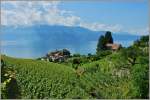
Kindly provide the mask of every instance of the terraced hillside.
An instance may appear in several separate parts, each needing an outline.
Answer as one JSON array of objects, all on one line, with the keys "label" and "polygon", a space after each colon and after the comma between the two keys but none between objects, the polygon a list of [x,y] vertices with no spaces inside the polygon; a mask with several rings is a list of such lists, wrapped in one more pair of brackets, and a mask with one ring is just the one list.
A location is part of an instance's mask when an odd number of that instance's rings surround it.
[{"label": "terraced hillside", "polygon": [[[16,80],[15,83],[11,81],[12,79],[7,83],[5,87],[4,92],[2,92],[3,98],[42,98],[40,99],[47,98],[102,98],[148,98],[146,97],[142,97],[142,91],[144,91],[148,89],[149,88],[145,88],[149,85],[145,82],[147,82],[147,79],[144,79],[148,72],[147,67],[148,69],[148,62],[143,64],[140,59],[144,60],[148,60],[148,56],[146,57],[138,57],[137,63],[133,66],[130,65],[127,60],[122,57],[120,53],[117,52],[110,55],[100,60],[89,63],[84,64],[78,67],[78,69],[75,69],[70,66],[50,62],[33,60],[31,59],[18,59],[5,56],[1,56],[4,62],[4,68],[9,69],[11,69],[11,71],[14,75],[13,76],[13,80]],[[146,87],[142,87],[137,83],[139,79],[143,80],[140,84],[144,85]],[[140,72],[138,70],[142,67],[143,71],[142,69]],[[4,79],[4,84],[6,80],[7,79]],[[8,73],[7,69],[6,72]]]},{"label": "terraced hillside", "polygon": [[[2,56],[2,59],[5,61],[6,65],[5,67],[10,67],[14,70],[15,74],[15,77],[21,93],[21,98],[71,98],[72,95],[70,93],[75,91],[73,90],[79,87],[76,84],[76,75],[73,69],[69,67],[61,65],[54,63],[48,63],[43,61],[39,61],[26,59],[17,59],[4,56]],[[80,93],[79,96],[82,92],[82,97],[84,93],[84,90],[80,89],[78,89],[77,93]],[[75,93],[74,96],[77,96]]]}]

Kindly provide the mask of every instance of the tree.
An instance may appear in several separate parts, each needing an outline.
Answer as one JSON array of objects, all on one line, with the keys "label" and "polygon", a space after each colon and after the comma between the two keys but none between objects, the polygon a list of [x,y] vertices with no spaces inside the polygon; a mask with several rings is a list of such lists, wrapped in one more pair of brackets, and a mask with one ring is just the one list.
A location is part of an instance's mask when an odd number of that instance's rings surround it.
[{"label": "tree", "polygon": [[140,40],[144,42],[148,42],[149,40],[149,35],[145,35],[147,36],[142,36]]},{"label": "tree", "polygon": [[149,35],[145,36],[143,36],[140,38],[141,46],[144,47],[148,46],[149,44]]},{"label": "tree", "polygon": [[107,50],[106,45],[108,43],[113,43],[113,40],[112,35],[110,31],[107,31],[105,34],[105,36],[101,35],[98,41],[97,48],[97,53],[100,51]]},{"label": "tree", "polygon": [[90,53],[88,53],[88,57],[91,57],[93,55]]},{"label": "tree", "polygon": [[134,42],[134,46],[139,47],[148,47],[149,45],[149,36],[147,35],[145,36],[143,36],[139,39],[135,41]]},{"label": "tree", "polygon": [[106,43],[105,38],[103,35],[101,35],[98,41],[97,48],[97,53],[101,51],[106,49],[106,45],[105,47]]},{"label": "tree", "polygon": [[113,43],[113,39],[110,31],[107,31],[105,35],[106,44],[107,43]]},{"label": "tree", "polygon": [[70,54],[71,54],[69,50],[65,49],[61,50],[63,51],[63,55],[67,55],[70,56]]}]

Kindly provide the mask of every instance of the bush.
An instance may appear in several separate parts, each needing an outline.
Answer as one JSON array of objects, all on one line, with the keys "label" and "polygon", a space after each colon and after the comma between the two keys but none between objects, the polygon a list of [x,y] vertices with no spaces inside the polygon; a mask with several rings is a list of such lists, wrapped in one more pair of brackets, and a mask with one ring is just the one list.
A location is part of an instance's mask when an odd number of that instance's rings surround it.
[{"label": "bush", "polygon": [[73,53],[73,57],[78,57],[82,56],[78,53],[74,54]]},{"label": "bush", "polygon": [[121,56],[128,60],[129,64],[134,65],[136,61],[136,58],[140,55],[142,54],[141,50],[137,49],[139,48],[130,47],[129,48],[123,49],[121,51]]},{"label": "bush", "polygon": [[96,54],[102,58],[113,53],[112,52],[111,50],[103,50],[105,51],[100,51]]},{"label": "bush", "polygon": [[135,85],[138,92],[137,95],[138,98],[141,98],[148,99],[149,93],[149,68],[148,61],[149,63],[148,59],[149,61],[148,57],[138,57],[138,64],[135,64],[132,68],[132,73],[131,71],[132,75],[132,80],[134,85]]},{"label": "bush", "polygon": [[17,84],[17,82],[15,78],[15,74],[13,69],[11,67],[7,66],[3,60],[1,60],[1,90],[2,96],[1,94],[3,100],[4,99],[15,99],[20,97],[20,93],[19,88]]}]

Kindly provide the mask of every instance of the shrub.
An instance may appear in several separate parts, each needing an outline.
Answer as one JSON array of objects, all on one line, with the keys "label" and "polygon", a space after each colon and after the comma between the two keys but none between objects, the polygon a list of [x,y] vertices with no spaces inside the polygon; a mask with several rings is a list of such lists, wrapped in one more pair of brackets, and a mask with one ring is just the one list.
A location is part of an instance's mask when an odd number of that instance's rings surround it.
[{"label": "shrub", "polygon": [[74,54],[73,53],[73,57],[78,57],[82,56],[78,53]]},{"label": "shrub", "polygon": [[149,95],[149,68],[148,61],[149,63],[148,59],[149,61],[148,57],[138,57],[138,61],[139,63],[134,65],[132,68],[132,73],[131,71],[132,75],[132,80],[134,85],[135,85],[138,92],[137,95],[138,98],[142,98],[147,99]]},{"label": "shrub", "polygon": [[101,51],[96,54],[102,58],[113,53],[112,52],[111,50],[104,50],[106,51]]},{"label": "shrub", "polygon": [[131,47],[124,49],[121,50],[121,54],[124,58],[128,60],[129,64],[134,65],[136,61],[136,58],[140,55],[141,55],[142,52],[140,52],[142,51],[137,48]]},{"label": "shrub", "polygon": [[4,99],[15,99],[20,97],[20,92],[18,87],[17,82],[15,78],[15,74],[13,69],[6,65],[4,61],[2,59],[1,61],[1,69],[2,67],[1,72],[1,90],[2,96],[1,94],[3,100]]}]

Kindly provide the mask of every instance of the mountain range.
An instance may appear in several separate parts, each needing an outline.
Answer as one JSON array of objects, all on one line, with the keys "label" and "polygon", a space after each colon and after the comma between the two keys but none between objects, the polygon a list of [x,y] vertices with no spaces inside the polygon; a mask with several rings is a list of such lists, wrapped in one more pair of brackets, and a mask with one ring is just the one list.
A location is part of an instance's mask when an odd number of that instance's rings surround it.
[{"label": "mountain range", "polygon": [[[105,31],[92,31],[88,29],[81,27],[72,27],[66,26],[52,25],[54,26],[46,25],[36,25],[32,26],[16,26],[18,27],[12,26],[2,26],[1,28],[2,36],[1,34],[2,45],[1,52],[5,54],[11,56],[25,58],[31,58],[43,56],[48,52],[53,50],[66,48],[70,50],[72,54],[73,53],[79,53],[84,54],[91,53],[95,53],[97,43],[98,39],[101,35],[105,34]],[[139,38],[139,36],[133,35],[132,35],[129,33],[119,32],[121,33],[112,33],[112,34],[114,41],[114,42],[119,43],[126,47],[128,46],[134,41]]]}]

